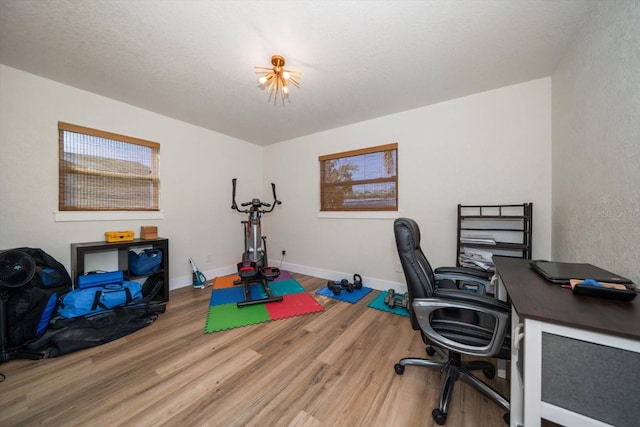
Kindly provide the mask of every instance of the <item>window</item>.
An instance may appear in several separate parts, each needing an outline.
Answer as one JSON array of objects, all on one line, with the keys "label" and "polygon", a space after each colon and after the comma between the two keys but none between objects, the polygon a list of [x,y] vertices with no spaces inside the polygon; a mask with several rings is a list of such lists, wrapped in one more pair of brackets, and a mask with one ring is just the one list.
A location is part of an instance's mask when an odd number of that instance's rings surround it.
[{"label": "window", "polygon": [[160,144],[139,139],[70,124],[59,122],[59,211],[159,211],[159,154]]},{"label": "window", "polygon": [[397,143],[328,155],[319,156],[321,176],[321,211],[398,211],[397,178],[398,173],[397,156]]}]

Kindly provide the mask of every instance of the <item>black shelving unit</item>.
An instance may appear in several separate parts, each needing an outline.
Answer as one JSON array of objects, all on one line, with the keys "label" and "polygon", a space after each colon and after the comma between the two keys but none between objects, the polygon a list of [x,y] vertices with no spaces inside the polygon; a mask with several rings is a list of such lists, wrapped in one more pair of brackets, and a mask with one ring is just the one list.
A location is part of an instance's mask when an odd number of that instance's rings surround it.
[{"label": "black shelving unit", "polygon": [[475,262],[464,258],[465,252],[470,252],[476,250],[497,255],[520,258],[531,259],[532,249],[532,219],[533,203],[524,203],[522,204],[490,205],[458,205],[457,248],[456,262],[458,266],[467,266],[486,271],[494,271],[493,263]]},{"label": "black shelving unit", "polygon": [[[169,302],[169,239],[160,237],[155,239],[136,239],[129,241],[107,243],[103,241],[95,242],[75,243],[71,244],[71,273],[74,287],[77,286],[78,277],[85,274],[85,257],[87,254],[100,252],[117,251],[118,255],[118,269],[122,271],[126,280],[144,279],[152,275],[159,274],[163,275],[164,283],[163,287],[154,299],[159,302]],[[131,275],[129,268],[129,250],[139,248],[150,248],[162,250],[162,263],[160,269],[153,273],[142,276]]]}]

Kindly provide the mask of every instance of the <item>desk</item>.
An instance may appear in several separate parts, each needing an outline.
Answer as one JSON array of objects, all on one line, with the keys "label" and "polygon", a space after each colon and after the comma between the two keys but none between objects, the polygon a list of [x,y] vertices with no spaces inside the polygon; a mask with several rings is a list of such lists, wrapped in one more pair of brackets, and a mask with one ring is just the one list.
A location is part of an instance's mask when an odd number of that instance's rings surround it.
[{"label": "desk", "polygon": [[[567,426],[639,425],[640,413],[640,296],[632,302],[626,302],[576,295],[569,290],[547,281],[529,268],[528,260],[495,256],[494,261],[499,278],[498,296],[502,299],[506,290],[512,308],[511,426],[539,427],[542,418]],[[518,347],[518,324],[523,324],[524,333]]]}]

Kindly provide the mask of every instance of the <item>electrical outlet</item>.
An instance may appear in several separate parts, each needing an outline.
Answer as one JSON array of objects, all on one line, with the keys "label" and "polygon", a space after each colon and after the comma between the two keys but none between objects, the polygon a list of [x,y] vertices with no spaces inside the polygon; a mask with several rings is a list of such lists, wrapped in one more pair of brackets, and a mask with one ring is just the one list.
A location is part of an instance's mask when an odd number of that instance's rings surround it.
[{"label": "electrical outlet", "polygon": [[285,256],[286,254],[286,250],[283,249],[282,252],[282,256]]}]

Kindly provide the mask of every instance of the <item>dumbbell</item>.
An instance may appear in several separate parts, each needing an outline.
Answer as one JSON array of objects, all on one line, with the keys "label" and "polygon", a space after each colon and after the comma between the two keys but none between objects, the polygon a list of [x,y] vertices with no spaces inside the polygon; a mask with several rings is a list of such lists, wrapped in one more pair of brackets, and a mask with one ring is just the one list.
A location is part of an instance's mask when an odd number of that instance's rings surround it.
[{"label": "dumbbell", "polygon": [[358,274],[354,274],[353,279],[354,282],[353,282],[355,289],[360,289],[363,287],[362,280],[361,276]]},{"label": "dumbbell", "polygon": [[335,295],[340,295],[342,287],[341,288],[341,284],[333,281],[328,281],[327,286],[332,292]]},{"label": "dumbbell", "polygon": [[385,295],[384,301],[389,307],[394,308],[396,303],[395,296],[395,290],[393,289],[388,289],[386,297]]}]

